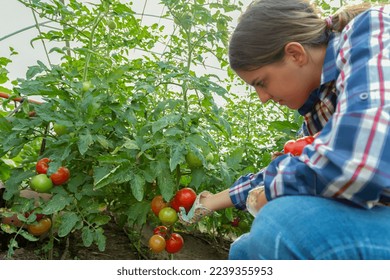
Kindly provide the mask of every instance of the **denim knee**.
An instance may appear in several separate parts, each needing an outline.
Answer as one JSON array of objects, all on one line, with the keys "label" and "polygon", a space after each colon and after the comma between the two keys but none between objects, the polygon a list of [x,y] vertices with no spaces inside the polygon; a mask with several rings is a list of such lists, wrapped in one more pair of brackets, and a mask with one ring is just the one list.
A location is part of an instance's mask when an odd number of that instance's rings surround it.
[{"label": "denim knee", "polygon": [[255,219],[249,233],[238,239],[231,245],[230,259],[390,259],[390,237],[386,237],[390,229],[390,207],[382,207],[369,210],[356,207],[333,200],[319,197],[307,196],[287,196],[273,200],[263,207]]}]

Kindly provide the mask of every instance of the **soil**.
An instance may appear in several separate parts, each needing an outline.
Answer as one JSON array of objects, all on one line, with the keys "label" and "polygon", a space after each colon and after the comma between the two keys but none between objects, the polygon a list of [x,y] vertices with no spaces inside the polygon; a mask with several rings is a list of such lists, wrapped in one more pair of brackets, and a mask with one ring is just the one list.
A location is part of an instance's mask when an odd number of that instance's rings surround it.
[{"label": "soil", "polygon": [[[19,248],[15,250],[12,259],[17,260],[64,259],[65,260],[132,260],[157,259],[162,260],[166,259],[185,260],[224,260],[228,258],[228,249],[232,240],[220,240],[220,238],[213,239],[209,234],[198,232],[194,232],[188,233],[180,232],[184,240],[184,246],[181,251],[175,254],[171,255],[165,252],[155,254],[149,251],[147,246],[148,240],[152,234],[153,230],[150,226],[145,226],[141,233],[141,238],[137,239],[136,243],[132,242],[128,234],[125,229],[121,228],[116,224],[112,222],[105,226],[106,248],[102,253],[95,245],[88,247],[83,246],[80,235],[76,233],[65,239],[61,239],[55,243],[52,256],[48,257],[48,255],[42,252],[42,246],[48,242],[47,238],[36,242],[28,242],[23,239],[18,240]],[[6,258],[7,252],[7,246],[10,236],[2,234],[0,236],[2,245],[0,249],[0,260]]]}]

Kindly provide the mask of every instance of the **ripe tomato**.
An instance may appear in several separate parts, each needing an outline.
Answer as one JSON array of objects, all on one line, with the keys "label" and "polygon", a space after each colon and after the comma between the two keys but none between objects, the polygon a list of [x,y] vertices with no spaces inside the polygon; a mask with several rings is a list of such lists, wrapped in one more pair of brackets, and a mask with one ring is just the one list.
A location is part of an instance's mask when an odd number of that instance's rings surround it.
[{"label": "ripe tomato", "polygon": [[231,225],[234,227],[238,227],[240,222],[240,217],[235,217],[233,221],[231,221]]},{"label": "ripe tomato", "polygon": [[35,221],[39,222],[41,219],[45,217],[45,215],[43,214],[38,213],[34,213],[34,211],[30,211],[32,212],[27,212],[23,215],[27,218],[32,214],[35,214],[36,218]]},{"label": "ripe tomato", "polygon": [[171,207],[175,209],[178,213],[180,211],[179,207],[184,207],[187,213],[188,213],[196,199],[197,195],[193,189],[189,188],[183,188],[178,191],[177,191],[173,200],[171,203]]},{"label": "ripe tomato", "polygon": [[165,225],[173,225],[178,219],[177,213],[176,212],[173,208],[169,207],[163,207],[165,208],[161,209],[158,216],[161,222]]},{"label": "ripe tomato", "polygon": [[202,166],[202,161],[191,151],[189,151],[186,156],[186,161],[188,165],[191,169],[196,168],[198,168]]},{"label": "ripe tomato", "polygon": [[155,234],[149,239],[148,243],[149,247],[152,252],[157,253],[161,252],[165,249],[166,245],[166,240],[160,235]]},{"label": "ripe tomato", "polygon": [[28,225],[27,230],[28,228],[28,232],[35,236],[39,236],[47,232],[48,232],[51,227],[52,223],[50,218],[47,217],[40,220],[40,221],[35,224],[32,224]]},{"label": "ripe tomato", "polygon": [[69,170],[65,167],[60,167],[57,171],[50,176],[50,178],[54,185],[61,185],[67,182],[70,176],[70,174]]},{"label": "ripe tomato", "polygon": [[295,140],[290,140],[285,143],[284,148],[284,152],[285,154],[290,153],[295,156],[300,156],[305,146],[309,144],[313,143],[315,138],[312,136],[306,136]]},{"label": "ripe tomato", "polygon": [[51,190],[53,186],[53,184],[49,177],[48,178],[46,174],[38,174],[31,178],[30,183],[31,190],[32,189],[36,191],[36,192],[43,193],[47,192]]},{"label": "ripe tomato", "polygon": [[168,206],[168,203],[166,203],[161,195],[158,195],[153,198],[151,202],[151,209],[157,217],[161,209]]},{"label": "ripe tomato", "polygon": [[157,226],[153,231],[154,235],[159,235],[165,238],[166,237],[168,232],[168,228],[165,226]]},{"label": "ripe tomato", "polygon": [[173,254],[179,252],[182,248],[184,244],[184,240],[180,234],[176,233],[172,233],[169,239],[166,240],[166,245],[165,250],[169,253]]},{"label": "ripe tomato", "polygon": [[43,158],[39,160],[38,161],[36,164],[36,172],[39,174],[47,174],[47,171],[49,167],[48,162],[49,164],[50,160],[49,158]]}]

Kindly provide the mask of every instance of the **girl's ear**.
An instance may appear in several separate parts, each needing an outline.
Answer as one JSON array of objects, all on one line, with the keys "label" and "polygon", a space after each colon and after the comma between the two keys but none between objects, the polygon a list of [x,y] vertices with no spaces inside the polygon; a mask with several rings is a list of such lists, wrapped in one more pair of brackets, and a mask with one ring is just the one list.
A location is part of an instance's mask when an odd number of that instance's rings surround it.
[{"label": "girl's ear", "polygon": [[290,42],[284,47],[285,55],[285,59],[289,59],[293,62],[299,64],[297,65],[302,66],[308,63],[308,54],[304,47],[299,43],[297,42]]}]

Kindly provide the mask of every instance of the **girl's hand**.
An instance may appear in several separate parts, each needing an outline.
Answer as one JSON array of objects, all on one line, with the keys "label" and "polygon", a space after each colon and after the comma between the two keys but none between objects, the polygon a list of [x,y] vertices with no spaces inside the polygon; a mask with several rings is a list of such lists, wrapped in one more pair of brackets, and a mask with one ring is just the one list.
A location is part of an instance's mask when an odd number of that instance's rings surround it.
[{"label": "girl's hand", "polygon": [[180,211],[178,215],[179,217],[179,221],[184,225],[190,225],[199,222],[203,217],[211,215],[214,211],[207,208],[202,204],[202,200],[213,195],[209,191],[204,191],[198,195],[192,207],[188,213],[186,213],[185,209],[182,207],[180,207]]}]

